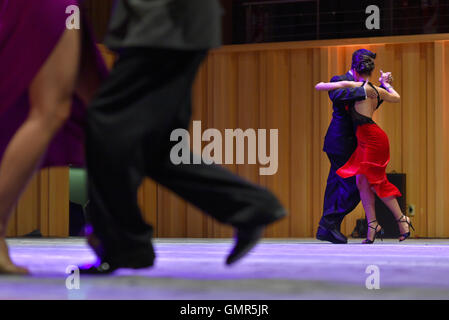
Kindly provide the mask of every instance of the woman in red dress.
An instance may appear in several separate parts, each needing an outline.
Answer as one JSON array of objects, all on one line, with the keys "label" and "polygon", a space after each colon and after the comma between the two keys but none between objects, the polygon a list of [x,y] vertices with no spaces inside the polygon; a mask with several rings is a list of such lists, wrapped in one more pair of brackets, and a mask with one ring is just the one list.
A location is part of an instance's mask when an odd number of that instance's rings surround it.
[{"label": "woman in red dress", "polygon": [[[361,192],[361,198],[365,211],[368,223],[368,231],[367,238],[363,243],[370,244],[375,241],[376,236],[383,233],[382,227],[377,223],[374,205],[374,192],[380,198],[391,211],[399,224],[401,234],[398,241],[402,241],[410,237],[411,220],[403,214],[397,200],[401,195],[400,191],[388,181],[386,174],[386,168],[390,160],[389,141],[386,134],[372,119],[373,114],[379,107],[383,101],[394,103],[400,103],[400,95],[394,90],[392,86],[384,81],[385,77],[381,76],[380,80],[384,88],[375,86],[368,82],[360,82],[346,81],[327,83],[320,82],[316,87],[317,90],[328,91],[344,88],[364,86],[370,86],[378,92],[377,99],[368,99],[354,103],[354,107],[347,108],[352,117],[357,139],[358,146],[346,164],[337,170],[337,174],[344,178],[356,176],[358,188]],[[374,68],[374,63],[370,57],[365,56],[359,63],[355,70],[368,80]]]}]

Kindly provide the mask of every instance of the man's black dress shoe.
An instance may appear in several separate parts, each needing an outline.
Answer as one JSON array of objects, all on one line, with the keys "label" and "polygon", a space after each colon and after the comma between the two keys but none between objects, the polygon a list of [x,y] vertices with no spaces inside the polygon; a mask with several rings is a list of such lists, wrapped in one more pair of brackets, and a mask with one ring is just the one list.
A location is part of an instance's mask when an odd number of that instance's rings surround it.
[{"label": "man's black dress shoe", "polygon": [[95,264],[87,264],[79,267],[80,274],[89,275],[105,275],[110,274],[121,268],[138,269],[153,267],[156,256],[153,246],[151,242],[148,243],[148,247],[130,252],[122,253],[118,255],[110,256],[105,257],[103,246],[99,240],[94,234],[90,234],[87,238],[89,244],[98,257],[104,257],[99,259]]},{"label": "man's black dress shoe", "polygon": [[244,229],[237,229],[235,239],[235,245],[231,252],[227,258],[226,263],[227,265],[231,265],[238,261],[250,252],[257,244],[262,237],[264,231],[264,227],[254,227],[256,228]]},{"label": "man's black dress shoe", "polygon": [[335,227],[334,227],[327,229],[319,225],[318,230],[316,236],[317,239],[323,241],[328,241],[335,244],[346,244],[347,242],[347,238]]},{"label": "man's black dress shoe", "polygon": [[140,269],[145,268],[152,267],[154,263],[154,260],[142,259],[142,261],[134,261],[126,263],[112,263],[105,261],[99,261],[93,265],[89,264],[79,267],[80,275],[108,275],[121,268],[136,269]]},{"label": "man's black dress shoe", "polygon": [[119,268],[115,266],[111,266],[108,262],[104,262],[98,261],[97,263],[93,264],[88,264],[80,266],[79,265],[79,270],[81,275],[105,275],[110,274],[117,270]]}]

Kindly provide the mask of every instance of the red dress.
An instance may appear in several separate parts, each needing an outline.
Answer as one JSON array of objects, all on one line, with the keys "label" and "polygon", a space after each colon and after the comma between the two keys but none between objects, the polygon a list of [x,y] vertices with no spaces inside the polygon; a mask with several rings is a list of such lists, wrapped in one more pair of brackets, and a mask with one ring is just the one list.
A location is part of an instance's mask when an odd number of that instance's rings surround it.
[{"label": "red dress", "polygon": [[365,175],[369,183],[374,189],[377,195],[381,198],[393,196],[400,197],[401,193],[393,184],[388,181],[386,174],[386,168],[390,160],[389,140],[385,132],[370,118],[357,113],[353,107],[350,111],[356,130],[356,134],[358,145],[355,151],[350,158],[347,163],[337,170],[337,174],[342,177],[346,178],[361,174]]}]

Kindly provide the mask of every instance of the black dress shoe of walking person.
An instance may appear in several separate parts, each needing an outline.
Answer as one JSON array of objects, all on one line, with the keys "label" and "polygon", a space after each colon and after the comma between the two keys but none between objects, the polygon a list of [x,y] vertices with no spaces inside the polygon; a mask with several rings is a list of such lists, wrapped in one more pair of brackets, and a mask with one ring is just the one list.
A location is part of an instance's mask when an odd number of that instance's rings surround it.
[{"label": "black dress shoe of walking person", "polygon": [[235,245],[231,252],[228,256],[226,262],[227,265],[232,265],[245,256],[254,248],[263,236],[264,231],[265,227],[253,227],[255,228],[241,229],[237,229],[235,237]]},{"label": "black dress shoe of walking person", "polygon": [[79,270],[81,275],[105,275],[110,274],[119,269],[117,266],[111,266],[111,264],[105,261],[98,260],[96,263],[92,264],[87,264],[79,266]]},{"label": "black dress shoe of walking person", "polygon": [[140,269],[152,267],[156,257],[152,243],[150,242],[147,247],[131,252],[129,252],[111,257],[104,254],[104,249],[98,238],[94,235],[90,234],[87,239],[90,246],[99,257],[96,263],[79,266],[80,274],[103,275],[111,274],[118,269],[124,268],[133,269]]},{"label": "black dress shoe of walking person", "polygon": [[154,259],[150,259],[152,258],[146,259],[143,258],[139,260],[129,261],[121,263],[113,263],[106,260],[99,260],[94,264],[87,264],[79,267],[80,275],[107,275],[112,273],[119,269],[123,268],[132,269],[140,269],[152,267],[154,264]]},{"label": "black dress shoe of walking person", "polygon": [[316,236],[317,239],[323,241],[327,241],[336,244],[346,244],[348,241],[346,237],[335,227],[327,228],[327,229],[322,226],[319,226],[318,229]]}]

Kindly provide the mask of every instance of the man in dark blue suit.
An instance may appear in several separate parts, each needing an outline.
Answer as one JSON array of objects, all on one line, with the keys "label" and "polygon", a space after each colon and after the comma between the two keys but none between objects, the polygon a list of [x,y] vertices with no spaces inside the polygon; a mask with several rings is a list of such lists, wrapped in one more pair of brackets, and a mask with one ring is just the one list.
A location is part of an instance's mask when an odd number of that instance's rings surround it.
[{"label": "man in dark blue suit", "polygon": [[[323,209],[323,215],[320,221],[316,237],[320,240],[327,241],[334,243],[347,243],[347,239],[340,231],[341,224],[345,216],[352,211],[353,211],[360,201],[360,196],[355,177],[344,179],[337,175],[336,170],[345,164],[357,147],[357,142],[351,118],[346,109],[354,105],[356,101],[377,97],[375,90],[368,86],[367,87],[349,88],[335,90],[329,92],[329,96],[333,103],[333,116],[325,138],[323,151],[327,153],[331,165],[325,193]],[[368,56],[375,59],[377,54],[365,49],[360,49],[353,53],[351,70],[344,75],[332,77],[331,82],[346,81],[365,81],[365,79],[356,72],[354,68],[355,64],[363,56]]]}]

